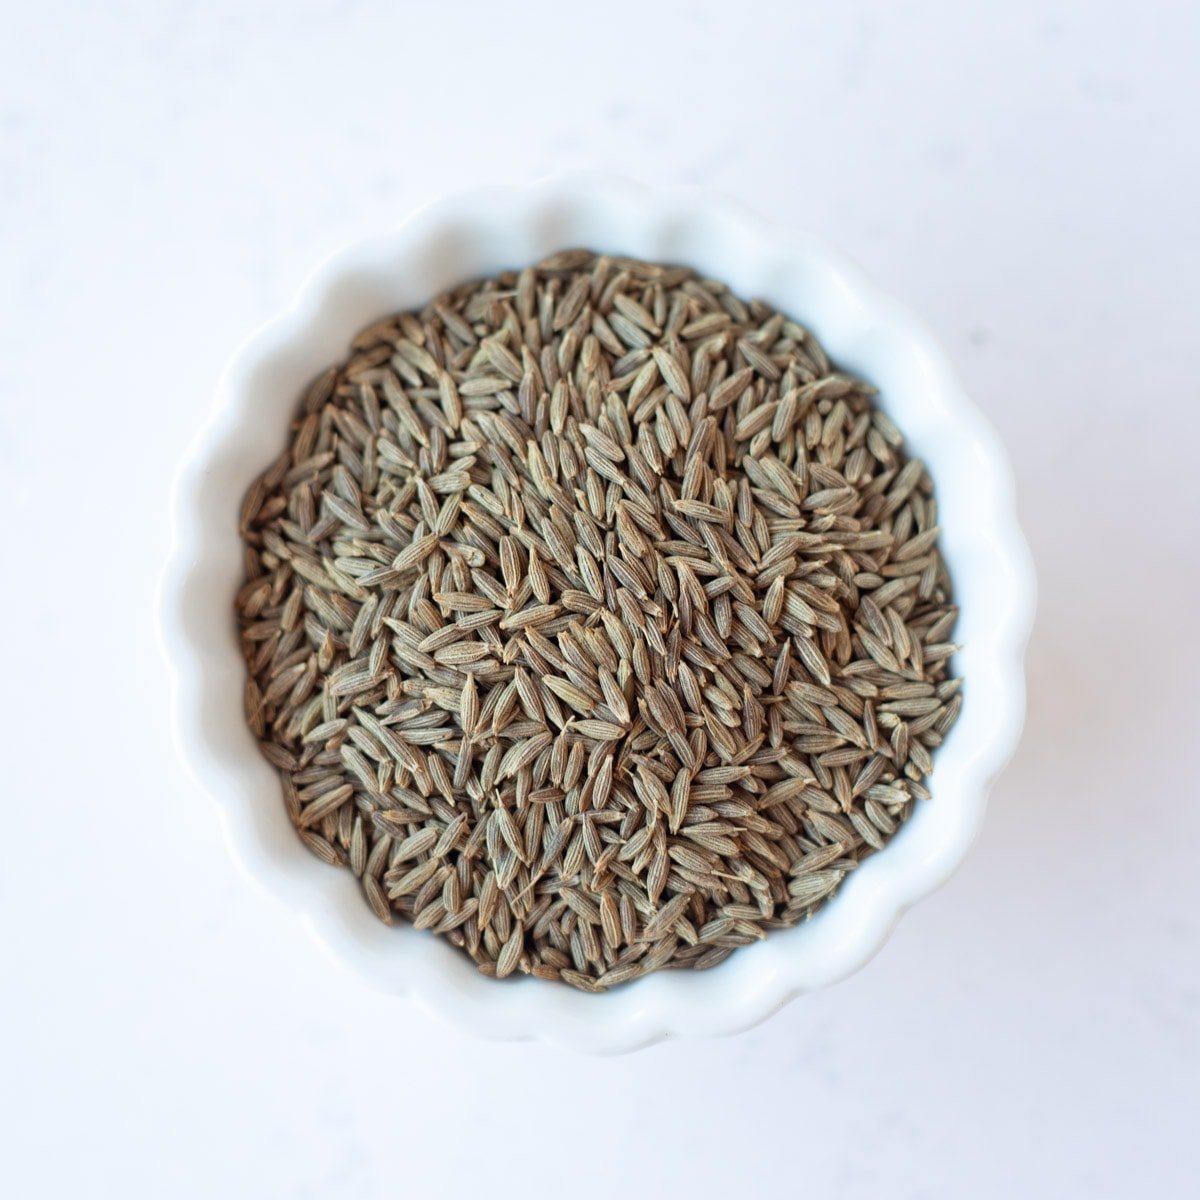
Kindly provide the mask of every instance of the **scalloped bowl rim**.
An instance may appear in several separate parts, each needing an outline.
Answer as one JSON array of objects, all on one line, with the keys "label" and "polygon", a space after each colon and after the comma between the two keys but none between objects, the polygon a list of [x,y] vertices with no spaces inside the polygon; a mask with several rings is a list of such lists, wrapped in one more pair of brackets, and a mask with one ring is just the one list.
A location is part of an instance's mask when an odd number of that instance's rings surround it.
[{"label": "scalloped bowl rim", "polygon": [[[245,875],[298,913],[325,949],[383,992],[412,997],[433,1013],[485,1038],[535,1039],[595,1052],[624,1052],[672,1035],[722,1035],[749,1028],[797,995],[838,981],[864,965],[883,944],[902,911],[944,882],[963,859],[982,822],[990,786],[1017,746],[1024,713],[1023,653],[1032,621],[1035,592],[1031,560],[1017,522],[1011,471],[997,437],[964,393],[943,353],[916,319],[820,240],[781,229],[725,198],[689,189],[653,189],[608,176],[579,173],[524,187],[483,187],[431,204],[392,231],[356,242],[317,266],[286,310],[254,333],[235,354],[218,383],[213,410],[178,471],[172,499],[172,549],[158,597],[160,638],[172,679],[173,730],[178,751],[197,784],[215,801],[230,851]],[[278,451],[303,383],[340,355],[352,334],[372,319],[416,304],[465,278],[516,267],[570,244],[691,265],[729,284],[738,294],[762,297],[812,328],[834,360],[877,384],[882,404],[929,467],[937,488],[943,547],[961,608],[956,666],[967,680],[960,719],[936,756],[932,801],[922,803],[884,851],[868,858],[813,920],[739,951],[715,971],[659,973],[595,997],[529,978],[496,985],[440,939],[381,925],[368,911],[349,872],[324,867],[305,850],[287,820],[276,775],[257,751],[240,711],[244,673],[231,605],[242,567],[235,517],[245,488]]]}]

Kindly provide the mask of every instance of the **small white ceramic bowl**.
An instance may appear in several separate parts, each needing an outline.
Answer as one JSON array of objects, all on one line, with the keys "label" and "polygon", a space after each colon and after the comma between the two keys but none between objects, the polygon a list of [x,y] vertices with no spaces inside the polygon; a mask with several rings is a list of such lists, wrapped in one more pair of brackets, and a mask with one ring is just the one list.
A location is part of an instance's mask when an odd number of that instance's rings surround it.
[{"label": "small white ceramic bowl", "polygon": [[[174,551],[163,583],[162,638],[173,673],[175,728],[180,752],[202,788],[216,801],[231,850],[245,873],[294,910],[330,952],[384,992],[408,996],[473,1033],[504,1039],[540,1039],[596,1052],[630,1050],[669,1035],[726,1034],[752,1026],[798,994],[835,982],[859,968],[878,950],[903,910],[941,884],[960,863],[982,821],[988,789],[1017,743],[1024,709],[1022,655],[1032,618],[1034,586],[1030,559],[1016,521],[1010,471],[996,437],[963,393],[945,358],[922,327],[823,243],[772,226],[729,201],[697,192],[653,189],[586,174],[519,188],[486,188],[438,202],[388,233],[359,242],[321,264],[286,311],[255,334],[238,352],[220,380],[213,412],[180,472],[174,497]],[[243,667],[232,606],[243,572],[237,513],[246,487],[282,447],[302,389],[318,372],[342,355],[352,334],[381,315],[418,306],[448,286],[536,260],[573,245],[688,265],[729,284],[739,295],[764,299],[812,328],[835,361],[878,385],[882,404],[931,470],[943,525],[942,543],[962,612],[954,637],[966,645],[954,663],[966,682],[961,716],[936,758],[932,801],[920,804],[896,838],[849,877],[833,901],[810,922],[743,949],[710,972],[661,972],[601,996],[529,979],[497,983],[478,974],[463,954],[432,935],[383,926],[370,913],[350,872],[324,866],[306,851],[287,819],[276,773],[261,757],[242,717]]]}]

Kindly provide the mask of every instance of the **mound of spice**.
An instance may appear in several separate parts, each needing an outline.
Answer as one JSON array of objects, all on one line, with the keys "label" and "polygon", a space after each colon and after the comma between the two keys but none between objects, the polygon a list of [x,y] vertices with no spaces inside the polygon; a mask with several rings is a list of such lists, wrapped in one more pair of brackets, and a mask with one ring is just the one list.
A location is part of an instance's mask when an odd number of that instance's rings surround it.
[{"label": "mound of spice", "polygon": [[810,916],[866,854],[882,848],[920,799],[936,748],[959,712],[959,681],[948,676],[954,608],[941,558],[932,484],[864,383],[834,369],[811,334],[786,316],[683,268],[570,251],[440,296],[423,310],[382,319],[355,338],[347,358],[311,384],[285,451],[246,496],[241,523],[248,577],[236,600],[247,664],[247,721],[282,777],[289,814],[312,852],[355,873],[375,914],[444,936],[497,979],[521,971],[595,992],[663,967],[710,968],[736,949]]}]

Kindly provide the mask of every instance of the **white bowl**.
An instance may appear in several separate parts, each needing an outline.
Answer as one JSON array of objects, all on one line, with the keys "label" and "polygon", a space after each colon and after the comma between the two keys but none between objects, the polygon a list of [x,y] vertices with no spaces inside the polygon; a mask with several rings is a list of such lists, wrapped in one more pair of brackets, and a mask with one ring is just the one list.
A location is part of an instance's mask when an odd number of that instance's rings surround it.
[{"label": "white bowl", "polygon": [[[540,1039],[592,1051],[625,1051],[673,1034],[731,1034],[761,1020],[796,995],[835,982],[862,966],[878,950],[903,910],[943,882],[959,864],[982,822],[988,789],[1017,744],[1024,711],[1023,652],[1032,618],[1034,587],[1030,558],[1016,521],[1010,470],[995,435],[964,394],[945,358],[919,323],[820,241],[781,230],[724,199],[692,191],[652,189],[586,174],[519,188],[485,188],[438,202],[390,232],[357,243],[321,264],[286,311],[255,334],[238,352],[220,380],[213,411],[179,474],[174,496],[174,551],[164,580],[161,610],[163,643],[173,672],[175,731],[182,758],[218,807],[231,851],[245,873],[294,910],[332,954],[386,993],[406,995],[476,1034],[503,1039]],[[954,665],[965,678],[962,715],[937,755],[932,792],[886,849],[868,859],[812,921],[740,950],[712,972],[661,972],[601,996],[531,979],[490,981],[443,939],[376,921],[349,871],[328,868],[309,855],[288,821],[276,772],[263,760],[242,718],[243,666],[232,603],[243,576],[237,513],[246,487],[282,447],[304,384],[342,355],[352,334],[381,315],[418,306],[443,289],[574,245],[693,266],[747,297],[760,297],[811,327],[836,362],[879,386],[882,403],[931,472],[938,493],[943,548],[962,613],[954,637],[965,645]]]}]

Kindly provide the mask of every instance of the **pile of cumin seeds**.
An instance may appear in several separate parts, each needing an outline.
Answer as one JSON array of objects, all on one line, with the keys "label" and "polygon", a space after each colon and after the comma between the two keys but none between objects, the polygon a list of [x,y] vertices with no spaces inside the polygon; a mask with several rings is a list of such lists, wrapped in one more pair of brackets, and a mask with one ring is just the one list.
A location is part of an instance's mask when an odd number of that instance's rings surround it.
[{"label": "pile of cumin seeds", "polygon": [[251,489],[242,509],[246,580],[236,599],[247,666],[246,719],[282,778],[289,815],[316,856],[352,870],[376,916],[443,935],[498,979],[519,971],[595,992],[663,967],[711,968],[742,946],[810,916],[866,854],[882,848],[909,814],[962,700],[949,668],[955,610],[939,548],[932,482],[863,382],[834,369],[811,334],[786,316],[683,268],[573,251],[442,294],[423,310],[377,321],[307,390],[287,448]]}]

